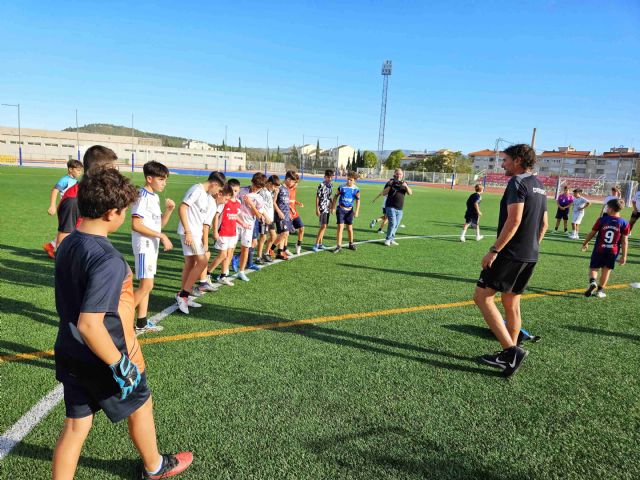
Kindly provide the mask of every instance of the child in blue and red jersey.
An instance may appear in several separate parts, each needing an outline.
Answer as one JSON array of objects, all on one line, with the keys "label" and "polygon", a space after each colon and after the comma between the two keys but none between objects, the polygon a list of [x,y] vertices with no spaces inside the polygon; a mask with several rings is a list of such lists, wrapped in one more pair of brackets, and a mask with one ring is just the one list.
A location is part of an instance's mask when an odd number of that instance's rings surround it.
[{"label": "child in blue and red jersey", "polygon": [[569,188],[566,184],[563,189],[563,193],[558,196],[557,201],[558,206],[556,216],[556,223],[554,231],[557,231],[561,220],[563,220],[564,226],[564,231],[566,235],[568,230],[567,226],[568,222],[568,216],[571,205],[574,201],[574,197],[569,192]]},{"label": "child in blue and red jersey", "polygon": [[[628,238],[630,231],[629,223],[619,215],[624,205],[623,201],[619,199],[608,200],[606,215],[598,219],[585,239],[581,251],[586,251],[589,241],[597,235],[595,246],[591,257],[589,286],[584,294],[588,297],[592,296],[597,287],[596,298],[602,298],[607,297],[604,292],[610,273],[614,268],[617,259],[622,266],[626,263],[627,256]],[[600,283],[597,285],[597,273],[601,269]]]},{"label": "child in blue and red jersey", "polygon": [[347,184],[339,187],[333,201],[332,208],[332,212],[336,212],[337,222],[337,231],[336,233],[337,245],[333,253],[339,253],[342,248],[342,239],[344,226],[347,225],[347,229],[349,244],[348,248],[355,251],[356,247],[354,242],[353,225],[353,220],[359,216],[360,202],[360,191],[355,183],[357,176],[356,172],[350,171],[347,175]]}]

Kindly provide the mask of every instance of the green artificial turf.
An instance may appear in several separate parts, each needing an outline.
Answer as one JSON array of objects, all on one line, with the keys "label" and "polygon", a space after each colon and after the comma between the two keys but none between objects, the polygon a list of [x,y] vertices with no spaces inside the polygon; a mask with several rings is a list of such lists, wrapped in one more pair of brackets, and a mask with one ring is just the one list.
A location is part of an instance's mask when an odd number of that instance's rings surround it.
[{"label": "green artificial turf", "polygon": [[[538,479],[637,478],[640,417],[640,297],[640,290],[611,288],[606,299],[585,298],[581,293],[564,293],[522,300],[524,326],[543,340],[529,347],[530,354],[517,376],[505,381],[496,370],[478,364],[475,357],[499,348],[474,305],[352,318],[329,322],[143,345],[149,382],[153,392],[159,444],[162,451],[193,450],[196,460],[184,479],[236,478],[241,479],[431,478]],[[250,274],[251,281],[207,295],[189,317],[175,313],[161,321],[165,328],[157,337],[238,327],[470,300],[480,270],[479,261],[494,237],[500,195],[483,195],[483,241],[475,242],[471,231],[464,245],[457,240],[468,192],[416,187],[407,201],[400,235],[451,235],[435,238],[402,240],[393,249],[378,243],[361,244],[356,252],[312,254]],[[0,172],[0,355],[53,349],[57,328],[53,283],[53,263],[40,247],[55,234],[56,219],[47,216],[48,194],[62,170],[1,167]],[[126,422],[114,426],[100,413],[82,453],[76,479],[136,479],[139,459],[127,435]],[[56,385],[51,357],[0,363],[2,400],[0,430],[4,432]],[[589,252],[581,253],[579,242],[548,234],[528,294],[586,288]],[[0,464],[0,479],[47,479],[53,447],[65,414],[61,403]],[[175,214],[165,230],[177,248],[161,255],[150,310],[151,315],[170,305],[179,286],[182,258]],[[380,203],[370,203],[382,186],[362,183],[362,210],[355,224],[356,241],[380,238],[367,224],[380,210]],[[317,229],[313,208],[317,180],[300,184],[298,198],[307,205],[300,212],[307,226],[304,247],[310,249]],[[628,265],[616,268],[609,283],[624,284],[640,280],[640,244],[632,240]],[[189,186],[202,178],[172,175],[164,196],[179,202]],[[111,240],[134,266],[127,223]],[[588,210],[581,231],[585,234],[599,213],[596,205]],[[335,243],[335,226],[329,226],[325,244]]]}]

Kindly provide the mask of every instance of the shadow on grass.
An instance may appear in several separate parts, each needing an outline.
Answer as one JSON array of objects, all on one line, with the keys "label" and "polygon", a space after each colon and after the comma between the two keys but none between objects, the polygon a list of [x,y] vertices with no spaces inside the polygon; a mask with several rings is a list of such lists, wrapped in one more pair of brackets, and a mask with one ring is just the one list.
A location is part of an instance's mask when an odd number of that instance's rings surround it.
[{"label": "shadow on grass", "polygon": [[[34,348],[5,340],[0,340],[0,356],[14,355],[24,353],[34,353]],[[19,363],[50,369],[55,369],[55,366],[53,357],[44,357],[40,358],[19,359]]]},{"label": "shadow on grass", "polygon": [[442,325],[443,328],[456,332],[470,335],[471,336],[477,337],[489,340],[495,340],[495,337],[489,328],[480,326],[460,324],[450,324],[448,325]]},{"label": "shadow on grass", "polygon": [[[140,460],[127,458],[115,460],[103,459],[81,455],[78,464],[79,467],[86,469],[101,470],[120,479],[127,480],[140,477],[142,469]],[[25,458],[37,460],[50,464],[53,454],[53,449],[23,442],[17,445],[12,451],[10,456],[19,456]]]},{"label": "shadow on grass", "polygon": [[568,330],[575,331],[575,332],[592,334],[604,336],[615,337],[631,340],[636,342],[640,342],[640,335],[631,334],[629,333],[612,331],[594,328],[590,327],[586,327],[571,325],[572,326],[563,327]]},{"label": "shadow on grass", "polygon": [[55,310],[45,310],[37,307],[27,302],[0,297],[0,316],[6,318],[6,315],[13,315],[22,316],[41,323],[58,328],[59,323],[57,320],[50,318],[52,316],[56,316]]}]

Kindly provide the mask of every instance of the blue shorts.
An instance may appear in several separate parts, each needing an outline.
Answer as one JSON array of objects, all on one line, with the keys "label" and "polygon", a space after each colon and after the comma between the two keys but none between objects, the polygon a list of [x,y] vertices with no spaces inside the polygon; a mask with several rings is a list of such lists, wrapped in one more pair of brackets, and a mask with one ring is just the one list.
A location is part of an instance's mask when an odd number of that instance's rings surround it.
[{"label": "blue shorts", "polygon": [[601,268],[607,268],[612,270],[615,268],[615,264],[618,257],[618,255],[613,255],[604,253],[599,253],[594,250],[591,256],[590,264],[590,268],[594,269]]},{"label": "blue shorts", "polygon": [[292,222],[293,228],[296,230],[300,229],[304,227],[304,225],[300,216],[297,217],[292,220]]},{"label": "blue shorts", "polygon": [[94,382],[90,379],[83,379],[69,375],[63,382],[63,386],[66,417],[71,418],[83,418],[95,414],[102,409],[111,422],[115,423],[127,418],[145,403],[150,398],[151,394],[146,381],[146,372],[142,372],[139,385],[124,400],[120,400],[120,391],[114,379],[109,385],[98,382]]},{"label": "blue shorts", "polygon": [[276,228],[276,233],[279,234],[286,232],[292,233],[295,231],[293,227],[292,223],[289,217],[287,216],[283,219],[281,219],[277,218],[275,222]]},{"label": "blue shorts", "polygon": [[336,212],[337,224],[353,225],[354,213],[353,207],[351,210],[346,210],[341,207],[337,207]]},{"label": "blue shorts", "polygon": [[254,223],[254,225],[252,237],[254,239],[258,239],[260,234],[260,228],[261,222],[257,220],[255,220]]}]

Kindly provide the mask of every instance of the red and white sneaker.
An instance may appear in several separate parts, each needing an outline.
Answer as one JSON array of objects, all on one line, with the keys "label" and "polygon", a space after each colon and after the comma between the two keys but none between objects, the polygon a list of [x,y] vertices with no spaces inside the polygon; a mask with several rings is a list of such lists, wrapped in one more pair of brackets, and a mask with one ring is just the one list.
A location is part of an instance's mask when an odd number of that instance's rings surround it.
[{"label": "red and white sneaker", "polygon": [[55,259],[55,249],[51,242],[46,242],[48,243],[43,244],[43,248],[50,258]]},{"label": "red and white sneaker", "polygon": [[193,460],[193,456],[191,452],[183,452],[175,454],[163,454],[162,457],[163,461],[162,466],[158,472],[154,474],[149,474],[143,470],[142,479],[145,480],[158,480],[173,477],[185,471],[191,464]]},{"label": "red and white sneaker", "polygon": [[182,297],[178,294],[177,296],[176,294],[176,300],[178,308],[181,312],[188,315],[189,313],[189,307],[188,303],[189,299],[184,297]]}]

